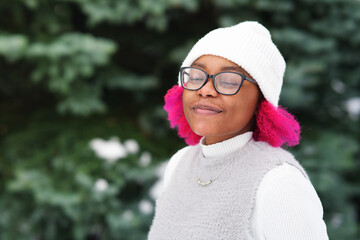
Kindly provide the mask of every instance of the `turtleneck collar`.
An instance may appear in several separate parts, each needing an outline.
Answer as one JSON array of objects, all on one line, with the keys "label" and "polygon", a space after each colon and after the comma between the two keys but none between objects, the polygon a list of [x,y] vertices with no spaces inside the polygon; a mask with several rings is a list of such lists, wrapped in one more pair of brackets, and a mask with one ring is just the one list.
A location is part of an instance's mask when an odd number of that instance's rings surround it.
[{"label": "turtleneck collar", "polygon": [[235,152],[240,149],[252,138],[253,133],[254,132],[250,131],[226,140],[221,142],[209,145],[203,145],[204,137],[201,139],[200,144],[203,156],[206,158],[212,158],[229,155],[230,154]]}]

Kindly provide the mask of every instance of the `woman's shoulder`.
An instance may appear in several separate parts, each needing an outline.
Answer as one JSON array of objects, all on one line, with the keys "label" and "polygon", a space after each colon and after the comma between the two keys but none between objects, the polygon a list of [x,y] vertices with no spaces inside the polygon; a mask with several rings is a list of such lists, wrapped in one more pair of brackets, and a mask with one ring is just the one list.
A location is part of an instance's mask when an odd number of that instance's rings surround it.
[{"label": "woman's shoulder", "polygon": [[[314,188],[310,180],[303,174],[301,170],[294,166],[286,162],[273,168],[266,173],[263,177],[258,188],[257,197],[257,203],[262,203],[260,202],[266,203],[270,200],[277,198],[281,198],[282,200],[296,196],[296,195],[300,198],[310,196],[317,200],[319,199]],[[277,201],[278,204],[280,202],[279,199]],[[301,204],[301,201],[298,203]]]},{"label": "woman's shoulder", "polygon": [[[293,239],[295,235],[297,239],[305,239],[305,236],[312,236],[306,239],[328,239],[326,232],[326,226],[323,220],[323,207],[314,187],[308,179],[295,167],[284,162],[283,164],[269,171],[263,178],[257,192],[256,200],[254,228],[259,236],[265,236],[269,239]],[[304,230],[302,233],[297,230],[300,225]],[[255,238],[259,240],[264,238]]]},{"label": "woman's shoulder", "polygon": [[304,175],[301,170],[294,166],[288,163],[285,162],[273,168],[266,173],[263,178],[261,184],[264,188],[265,189],[269,189],[269,187],[274,186],[278,186],[279,182],[285,184],[283,180],[287,180],[288,181],[284,181],[288,184],[290,180],[292,183],[297,182],[301,182],[302,185],[312,186],[310,180],[304,176]]},{"label": "woman's shoulder", "polygon": [[164,189],[166,188],[176,167],[185,154],[191,147],[192,146],[187,146],[179,150],[169,159],[165,169],[164,178]]},{"label": "woman's shoulder", "polygon": [[250,146],[251,145],[253,149],[256,149],[256,153],[257,152],[260,154],[269,154],[269,153],[277,155],[283,155],[287,157],[293,158],[294,157],[290,152],[285,149],[281,147],[274,147],[269,144],[269,143],[262,141],[256,141],[253,139],[252,138]]},{"label": "woman's shoulder", "polygon": [[269,159],[269,158],[273,159],[282,160],[282,162],[287,160],[291,161],[295,160],[295,158],[293,154],[285,149],[281,147],[274,147],[269,144],[266,142],[260,141],[256,141],[252,139],[249,145],[248,151],[250,151],[252,156],[255,157],[257,156],[262,159],[264,158]]},{"label": "woman's shoulder", "polygon": [[[281,147],[274,147],[267,143],[268,142],[258,141],[252,140],[249,148],[251,152],[252,159],[257,159],[261,164],[268,163],[274,167],[274,173],[278,172],[282,169],[283,171],[287,170],[287,172],[294,172],[292,170],[296,169],[296,172],[301,172],[305,178],[309,178],[305,170],[302,165],[295,157],[292,153],[285,149]],[[284,167],[278,168],[279,165]],[[286,167],[284,166],[290,166],[293,168]],[[269,168],[272,169],[272,167]]]}]

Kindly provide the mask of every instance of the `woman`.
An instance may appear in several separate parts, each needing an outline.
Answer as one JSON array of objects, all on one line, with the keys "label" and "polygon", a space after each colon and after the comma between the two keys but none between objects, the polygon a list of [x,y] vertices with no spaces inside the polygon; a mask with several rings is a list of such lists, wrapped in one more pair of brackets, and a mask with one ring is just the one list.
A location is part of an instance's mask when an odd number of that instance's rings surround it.
[{"label": "woman", "polygon": [[322,205],[305,171],[292,155],[280,147],[284,144],[291,146],[297,145],[299,141],[300,127],[294,117],[278,105],[285,67],[285,61],[273,42],[267,29],[257,22],[244,22],[235,26],[213,30],[197,42],[186,57],[180,69],[179,78],[179,85],[170,89],[165,97],[165,109],[168,113],[171,126],[178,128],[179,135],[190,145],[179,151],[171,158],[165,173],[165,190],[157,200],[154,219],[148,236],[148,240],[171,239],[277,239],[298,239],[315,240],[328,239],[324,222]]}]

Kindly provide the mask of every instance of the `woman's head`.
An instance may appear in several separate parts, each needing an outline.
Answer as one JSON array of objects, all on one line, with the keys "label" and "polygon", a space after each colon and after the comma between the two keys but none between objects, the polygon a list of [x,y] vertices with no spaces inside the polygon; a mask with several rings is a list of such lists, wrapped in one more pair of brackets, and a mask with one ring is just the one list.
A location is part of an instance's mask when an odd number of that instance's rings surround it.
[{"label": "woman's head", "polygon": [[[299,125],[291,114],[278,106],[278,102],[285,68],[285,62],[281,54],[271,40],[269,32],[261,25],[255,22],[244,22],[232,27],[216,29],[207,34],[195,44],[184,61],[179,76],[179,86],[175,86],[169,90],[165,97],[165,104],[164,108],[168,113],[169,119],[172,127],[177,127],[179,134],[188,144],[193,145],[198,143],[200,138],[204,135],[207,144],[219,142],[248,131],[253,130],[255,140],[265,141],[274,146],[280,146],[285,143],[291,146],[298,143],[300,131]],[[238,81],[241,74],[242,84],[238,92],[232,92],[228,89],[230,85],[222,86],[221,79],[228,79],[229,75],[216,75],[225,71],[236,73],[230,76],[232,80]],[[192,82],[187,83],[192,85],[183,85],[186,89],[181,88],[181,77],[188,76],[193,69]],[[196,80],[200,80],[195,73],[203,79],[207,76],[214,75],[205,81],[200,81],[205,84],[194,88]],[[234,93],[234,95],[225,95],[221,93]],[[185,67],[187,72],[182,72]]]},{"label": "woman's head", "polygon": [[[216,29],[210,32],[200,39],[192,48],[182,63],[181,67],[190,67],[200,56],[207,55],[220,56],[240,66],[255,79],[260,89],[266,100],[276,107],[278,106],[279,97],[281,90],[286,64],[284,59],[277,47],[272,41],[269,31],[263,26],[256,22],[247,21],[238,24],[234,26]],[[180,74],[179,73],[178,85],[181,86]]]},{"label": "woman's head", "polygon": [[[216,76],[216,80],[219,85],[218,88],[225,84],[223,92],[229,89],[240,90],[234,95],[225,95],[220,93],[216,90],[212,79],[205,79],[206,83],[199,90],[184,90],[182,95],[183,105],[183,110],[186,118],[193,132],[201,136],[205,136],[206,143],[210,144],[222,141],[228,139],[245,132],[253,130],[255,121],[254,117],[261,94],[256,83],[245,80],[239,74],[226,73],[224,76],[220,75]],[[211,75],[217,74],[223,72],[228,72],[239,73],[251,78],[249,74],[236,64],[224,58],[211,55],[203,55],[194,62],[191,66],[196,67],[196,69],[190,70],[185,74],[193,74],[192,81],[199,81],[199,77],[203,77],[202,70]]]}]

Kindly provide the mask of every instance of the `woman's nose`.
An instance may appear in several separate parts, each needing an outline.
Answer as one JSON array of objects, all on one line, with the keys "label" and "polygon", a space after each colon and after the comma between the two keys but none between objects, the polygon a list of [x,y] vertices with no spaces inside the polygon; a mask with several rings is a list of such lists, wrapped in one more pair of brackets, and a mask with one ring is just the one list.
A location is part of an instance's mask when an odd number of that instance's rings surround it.
[{"label": "woman's nose", "polygon": [[210,96],[215,97],[218,95],[217,91],[215,90],[215,86],[214,86],[212,78],[208,78],[207,82],[205,84],[202,88],[197,91],[198,94],[204,97],[206,96]]}]

